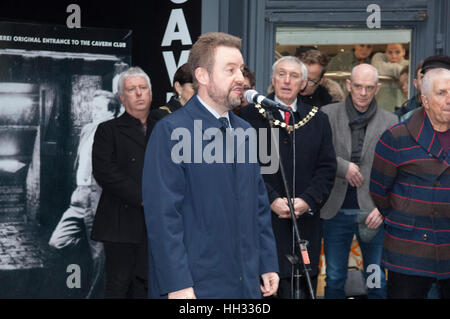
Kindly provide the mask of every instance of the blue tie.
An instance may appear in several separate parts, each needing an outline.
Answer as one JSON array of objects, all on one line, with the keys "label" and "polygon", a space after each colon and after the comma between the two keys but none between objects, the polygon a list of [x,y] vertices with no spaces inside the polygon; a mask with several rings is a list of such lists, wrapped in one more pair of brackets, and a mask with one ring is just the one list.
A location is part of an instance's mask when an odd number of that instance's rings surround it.
[{"label": "blue tie", "polygon": [[220,117],[218,120],[221,122],[223,130],[224,129],[231,127],[229,126],[229,122],[227,118],[225,117]]}]

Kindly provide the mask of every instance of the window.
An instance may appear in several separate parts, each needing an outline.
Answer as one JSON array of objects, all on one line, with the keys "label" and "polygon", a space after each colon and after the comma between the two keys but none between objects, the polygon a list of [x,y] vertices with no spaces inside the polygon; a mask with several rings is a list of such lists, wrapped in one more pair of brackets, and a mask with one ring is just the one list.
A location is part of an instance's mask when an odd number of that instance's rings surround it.
[{"label": "window", "polygon": [[[284,26],[276,28],[275,60],[284,55],[291,55],[298,56],[307,49],[313,47],[329,56],[329,62],[325,78],[338,83],[342,89],[342,93],[346,95],[345,81],[349,78],[352,67],[358,63],[355,56],[359,55],[364,62],[373,64],[379,70],[379,80],[382,84],[382,88],[376,97],[379,105],[391,112],[409,98],[410,72],[409,63],[410,59],[411,29],[390,29],[376,30],[372,29],[324,28],[290,27]],[[402,94],[401,86],[399,78],[402,71],[407,73],[406,95]],[[404,56],[400,59],[393,56],[398,54],[403,48]],[[387,46],[391,55],[385,53]],[[414,75],[415,66],[412,66],[412,74]],[[368,57],[363,56],[370,50]]]}]

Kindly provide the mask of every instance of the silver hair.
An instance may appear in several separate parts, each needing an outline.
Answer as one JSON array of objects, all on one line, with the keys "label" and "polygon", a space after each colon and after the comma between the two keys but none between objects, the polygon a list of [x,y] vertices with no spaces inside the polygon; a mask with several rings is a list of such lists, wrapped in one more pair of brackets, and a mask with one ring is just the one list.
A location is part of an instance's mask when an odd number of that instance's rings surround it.
[{"label": "silver hair", "polygon": [[350,77],[350,81],[352,81],[354,77],[355,71],[355,69],[363,65],[367,65],[368,66],[374,71],[376,78],[376,84],[378,84],[379,80],[379,74],[377,69],[371,65],[369,64],[360,64],[352,68],[351,74]]},{"label": "silver hair", "polygon": [[284,61],[287,61],[295,63],[299,65],[301,69],[302,77],[302,81],[306,81],[308,78],[308,71],[305,65],[301,60],[294,56],[284,56],[282,57],[276,61],[274,63],[272,66],[272,78],[274,77],[276,68],[277,68],[278,64]]},{"label": "silver hair", "polygon": [[120,74],[117,86],[118,86],[118,90],[117,91],[120,96],[123,96],[124,92],[123,93],[124,82],[126,78],[133,77],[142,77],[146,80],[148,85],[151,91],[151,82],[149,76],[139,67],[132,67],[127,70],[123,72]]},{"label": "silver hair", "polygon": [[443,73],[443,78],[447,79],[450,78],[450,70],[443,68],[435,68],[437,69],[432,69],[426,72],[422,80],[421,90],[421,94],[426,96],[428,99],[433,89],[433,85],[437,77]]}]

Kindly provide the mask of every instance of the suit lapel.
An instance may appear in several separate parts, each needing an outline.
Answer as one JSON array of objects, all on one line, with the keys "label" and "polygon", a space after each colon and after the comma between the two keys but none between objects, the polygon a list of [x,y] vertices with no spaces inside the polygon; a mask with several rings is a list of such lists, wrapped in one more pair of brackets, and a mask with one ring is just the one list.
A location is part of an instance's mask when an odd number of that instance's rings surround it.
[{"label": "suit lapel", "polygon": [[[351,158],[351,147],[352,149],[351,140],[351,130],[349,126],[349,118],[346,110],[345,109],[345,103],[341,103],[335,106],[337,109],[335,115],[337,119],[337,124],[334,131],[338,136],[333,137],[335,147],[337,148],[341,144],[344,148],[345,154],[347,155],[346,158]],[[333,124],[333,120],[330,120],[330,123]]]},{"label": "suit lapel", "polygon": [[407,124],[407,128],[413,137],[422,148],[429,154],[436,158],[441,162],[445,159],[443,150],[436,135],[431,123],[423,108],[421,110],[419,109],[411,118]]}]

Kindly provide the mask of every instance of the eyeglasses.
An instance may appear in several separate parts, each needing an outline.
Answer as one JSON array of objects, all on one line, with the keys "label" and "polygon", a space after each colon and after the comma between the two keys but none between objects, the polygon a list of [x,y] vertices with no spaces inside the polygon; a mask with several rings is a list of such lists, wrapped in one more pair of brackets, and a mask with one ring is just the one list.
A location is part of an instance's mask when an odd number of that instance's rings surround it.
[{"label": "eyeglasses", "polygon": [[351,84],[353,88],[357,91],[362,91],[364,88],[366,91],[366,92],[370,93],[374,91],[376,87],[377,86],[363,86],[359,84],[355,84],[353,83]]},{"label": "eyeglasses", "polygon": [[308,86],[316,86],[320,84],[320,79],[317,81],[311,80],[313,79],[308,79]]}]

